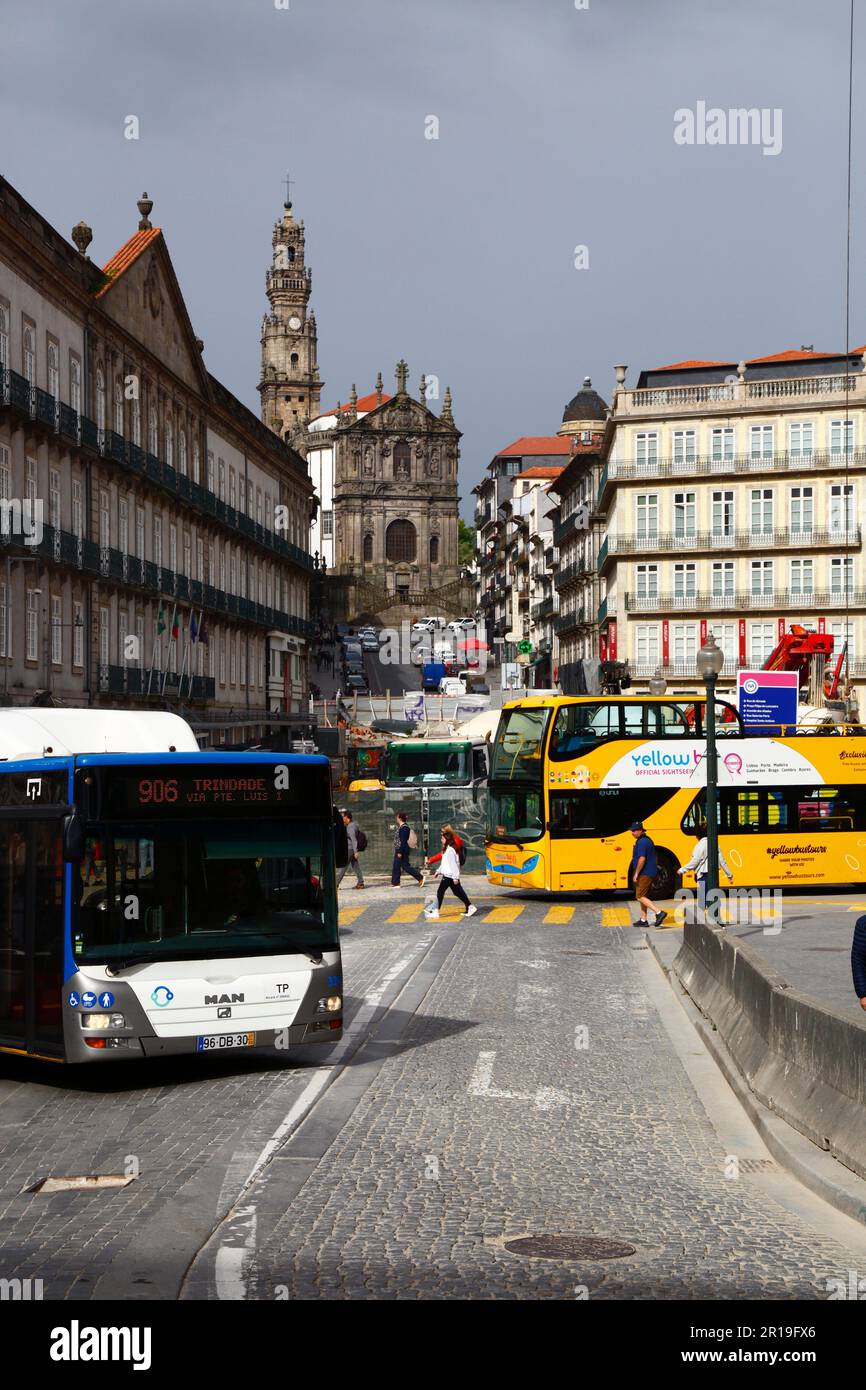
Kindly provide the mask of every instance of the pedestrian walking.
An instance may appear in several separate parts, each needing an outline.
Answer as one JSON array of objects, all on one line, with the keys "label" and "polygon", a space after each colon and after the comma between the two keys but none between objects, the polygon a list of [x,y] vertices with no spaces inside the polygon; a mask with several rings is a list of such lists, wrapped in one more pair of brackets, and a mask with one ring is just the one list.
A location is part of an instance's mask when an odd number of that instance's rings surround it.
[{"label": "pedestrian walking", "polygon": [[630,828],[635,841],[630,870],[631,879],[635,887],[635,897],[640,909],[641,915],[635,925],[643,928],[649,925],[647,914],[650,910],[654,915],[654,926],[660,926],[667,914],[653,903],[649,895],[658,870],[656,851],[653,842],[640,821],[635,821]]},{"label": "pedestrian walking", "polygon": [[441,837],[442,850],[436,858],[441,862],[440,877],[436,899],[436,908],[427,914],[428,919],[438,919],[446,890],[449,888],[465,906],[464,917],[476,915],[477,909],[470,901],[460,880],[461,863],[454,832],[449,829],[443,829]]},{"label": "pedestrian walking", "polygon": [[866,916],[859,916],[855,924],[851,956],[852,971],[854,988],[862,1009],[866,1010]]},{"label": "pedestrian walking", "polygon": [[[708,841],[705,830],[702,834],[698,831],[698,839],[690,860],[677,871],[681,875],[691,871],[696,877],[698,895],[698,906],[703,913],[706,909],[706,901],[708,866]],[[733,875],[719,847],[718,854],[719,869],[725,873],[730,884],[733,880]]]},{"label": "pedestrian walking", "polygon": [[350,865],[355,872],[356,882],[353,887],[357,890],[366,888],[364,880],[359,857],[360,852],[366,847],[366,837],[348,809],[341,809],[341,815],[346,829],[349,852],[349,860],[341,869],[337,878],[338,888]]},{"label": "pedestrian walking", "polygon": [[422,887],[426,880],[424,875],[410,863],[410,851],[418,847],[417,833],[409,826],[406,812],[397,812],[394,842],[394,857],[392,871],[392,886],[399,887],[401,883],[401,875],[404,871],[419,883]]}]

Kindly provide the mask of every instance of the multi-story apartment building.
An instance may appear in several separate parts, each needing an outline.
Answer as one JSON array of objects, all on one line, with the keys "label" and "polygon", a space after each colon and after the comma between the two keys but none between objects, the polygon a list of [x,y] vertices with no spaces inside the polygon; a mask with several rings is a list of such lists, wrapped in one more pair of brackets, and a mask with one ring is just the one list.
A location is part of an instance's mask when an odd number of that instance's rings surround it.
[{"label": "multi-story apartment building", "polygon": [[555,620],[555,677],[565,694],[583,694],[589,687],[584,663],[597,663],[599,658],[598,612],[600,589],[597,559],[603,533],[603,518],[597,510],[597,498],[607,450],[613,433],[612,427],[608,424],[594,430],[587,428],[574,440],[574,451],[567,465],[549,488],[560,504],[555,512],[553,537],[558,557],[554,581],[559,601]]},{"label": "multi-story apartment building", "polygon": [[[520,523],[512,514],[513,496],[556,476],[570,453],[570,440],[559,436],[530,436],[519,438],[498,453],[487,467],[487,476],[472,490],[476,498],[475,521],[479,559],[478,602],[487,627],[488,641],[504,643],[507,632],[523,633],[524,623],[530,622],[529,521],[519,510]],[[541,469],[545,477],[532,480],[525,476],[533,469]],[[506,660],[513,654],[504,644],[501,649]]]},{"label": "multi-story apartment building", "polygon": [[307,551],[311,487],[304,462],[206,370],[160,228],[150,226],[147,194],[139,203],[139,228],[101,270],[85,255],[93,233],[80,222],[70,245],[7,182],[0,181],[0,699],[9,704],[50,698],[65,704],[181,708],[218,743],[255,737],[276,711],[296,715],[304,709],[311,559]]},{"label": "multi-story apartment building", "polygon": [[648,677],[658,668],[673,682],[694,682],[696,653],[711,628],[724,651],[728,676],[739,667],[760,666],[793,621],[834,635],[837,651],[848,641],[848,671],[856,686],[866,675],[866,584],[860,519],[866,482],[866,376],[862,347],[846,355],[804,349],[741,362],[686,361],[641,373],[635,389],[625,389],[625,367],[618,368],[609,453],[598,484],[596,505],[606,524],[597,557],[601,588],[598,595],[599,655],[628,660],[634,677]]},{"label": "multi-story apartment building", "polygon": [[556,558],[554,584],[559,598],[554,622],[552,675],[565,693],[582,693],[586,688],[583,661],[598,658],[597,601],[598,583],[596,561],[602,522],[595,509],[603,461],[612,433],[608,423],[608,407],[586,376],[581,388],[565,408],[559,434],[570,442],[570,459],[549,488],[558,504],[551,514]]}]

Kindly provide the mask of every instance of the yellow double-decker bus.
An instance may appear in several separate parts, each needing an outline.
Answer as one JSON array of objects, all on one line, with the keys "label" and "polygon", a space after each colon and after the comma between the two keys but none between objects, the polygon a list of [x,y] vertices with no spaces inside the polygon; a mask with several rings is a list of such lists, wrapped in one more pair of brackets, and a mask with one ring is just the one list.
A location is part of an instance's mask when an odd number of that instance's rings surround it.
[{"label": "yellow double-decker bus", "polygon": [[[504,706],[493,747],[488,793],[487,878],[503,887],[542,889],[550,892],[627,889],[633,844],[630,825],[641,820],[656,845],[659,869],[653,892],[657,898],[670,897],[682,881],[676,871],[690,858],[697,836],[704,832],[706,785],[705,705],[697,699],[622,697],[529,697]],[[717,704],[719,842],[738,886],[866,884],[866,739],[860,726],[837,726],[838,733],[788,733],[783,737],[745,735],[736,708],[720,699]]]}]

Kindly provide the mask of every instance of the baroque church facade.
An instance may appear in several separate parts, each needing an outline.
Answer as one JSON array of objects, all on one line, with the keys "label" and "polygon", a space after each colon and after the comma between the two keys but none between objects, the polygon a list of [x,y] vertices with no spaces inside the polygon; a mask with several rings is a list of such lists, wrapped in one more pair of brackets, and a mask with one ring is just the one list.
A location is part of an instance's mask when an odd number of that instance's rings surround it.
[{"label": "baroque church facade", "polygon": [[421,375],[416,396],[409,395],[407,363],[397,363],[394,395],[384,393],[380,372],[375,390],[360,399],[353,385],[349,401],[322,414],[315,317],[309,310],[312,274],[306,266],[303,223],[295,224],[288,203],[273,235],[273,263],[266,278],[271,311],[262,324],[262,419],[305,457],[320,506],[313,522],[310,545],[333,575],[355,586],[365,585],[365,602],[435,606],[437,594],[458,583],[458,470],[460,433],[453,420],[451,392],[447,388],[437,416],[427,402],[428,383]]}]

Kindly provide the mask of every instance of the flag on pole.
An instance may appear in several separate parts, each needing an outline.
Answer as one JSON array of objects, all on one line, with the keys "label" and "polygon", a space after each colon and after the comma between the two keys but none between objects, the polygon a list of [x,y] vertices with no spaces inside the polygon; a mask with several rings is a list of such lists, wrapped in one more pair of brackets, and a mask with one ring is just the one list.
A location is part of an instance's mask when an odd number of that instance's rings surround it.
[{"label": "flag on pole", "polygon": [[179,637],[179,618],[177,605],[175,603],[173,611],[171,627],[171,639],[176,641]]},{"label": "flag on pole", "polygon": [[158,613],[157,628],[157,636],[161,636],[166,631],[165,613],[163,604],[161,602]]},{"label": "flag on pole", "polygon": [[202,609],[200,614],[200,618],[198,630],[198,641],[204,644],[209,644],[209,639],[206,618]]},{"label": "flag on pole", "polygon": [[189,634],[191,643],[196,643],[198,630],[194,610],[192,610],[190,617]]}]

